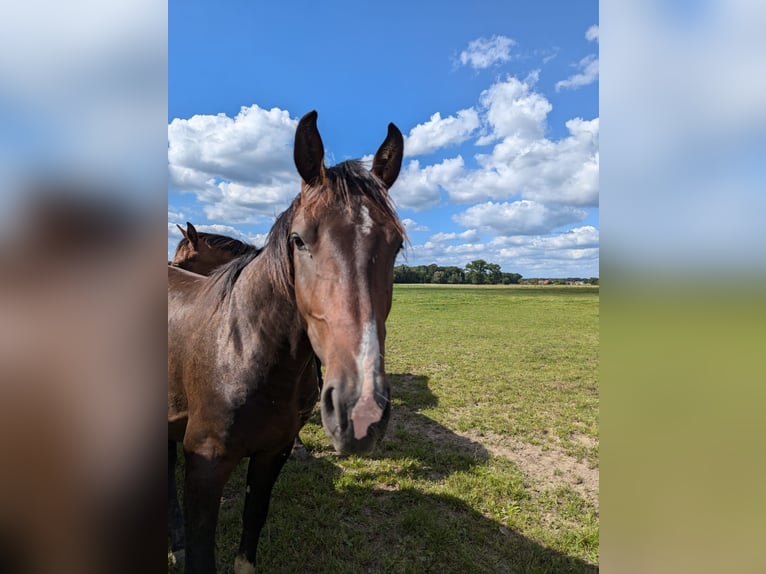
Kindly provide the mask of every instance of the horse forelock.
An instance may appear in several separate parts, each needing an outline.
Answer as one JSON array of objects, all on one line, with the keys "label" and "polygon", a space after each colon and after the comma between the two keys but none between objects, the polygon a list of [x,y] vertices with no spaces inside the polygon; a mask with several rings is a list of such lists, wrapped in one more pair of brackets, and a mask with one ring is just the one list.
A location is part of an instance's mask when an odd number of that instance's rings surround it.
[{"label": "horse forelock", "polygon": [[360,160],[348,160],[327,169],[325,181],[318,185],[306,187],[300,197],[300,205],[310,219],[321,220],[321,211],[333,205],[345,206],[346,210],[350,213],[358,203],[354,197],[366,197],[383,214],[387,224],[391,226],[404,238],[406,233],[383,182],[364,166]]}]

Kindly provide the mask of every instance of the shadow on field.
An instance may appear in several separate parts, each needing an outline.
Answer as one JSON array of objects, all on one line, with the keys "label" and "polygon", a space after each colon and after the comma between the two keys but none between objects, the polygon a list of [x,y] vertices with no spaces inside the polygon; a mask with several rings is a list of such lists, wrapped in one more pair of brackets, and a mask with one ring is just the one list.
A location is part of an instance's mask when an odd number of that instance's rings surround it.
[{"label": "shadow on field", "polygon": [[410,373],[388,374],[392,392],[393,408],[387,436],[373,456],[394,458],[411,457],[419,462],[424,475],[417,477],[438,480],[454,472],[464,471],[489,459],[489,453],[481,444],[456,434],[446,427],[422,414],[421,409],[438,407],[438,398],[429,387],[427,377]]},{"label": "shadow on field", "polygon": [[[543,546],[487,518],[456,497],[422,492],[413,488],[397,488],[363,487],[345,484],[340,468],[327,459],[313,458],[307,462],[292,460],[287,464],[275,490],[271,513],[262,537],[257,563],[258,571],[286,573],[356,573],[360,572],[389,573],[547,573],[593,573],[598,571],[596,567]],[[233,549],[223,561],[229,568],[233,561]]]},{"label": "shadow on field", "polygon": [[[329,445],[310,448],[307,461],[292,457],[286,464],[274,488],[270,514],[261,536],[256,566],[258,572],[348,574],[361,572],[382,573],[596,573],[599,568],[546,547],[484,516],[465,501],[450,494],[439,494],[440,486],[452,480],[459,485],[462,476],[490,458],[484,446],[460,436],[417,411],[439,404],[425,377],[406,373],[389,375],[393,397],[392,419],[385,437],[371,457],[343,459],[343,468]],[[241,463],[224,493],[217,539],[218,572],[231,572],[238,543],[246,463]],[[311,422],[321,424],[316,412]]]},{"label": "shadow on field", "polygon": [[[335,456],[313,456],[307,461],[289,460],[276,486],[270,515],[259,550],[258,567],[262,572],[393,573],[527,573],[594,573],[598,568],[543,546],[484,516],[463,500],[451,495],[438,494],[439,485],[457,473],[466,473],[490,457],[482,445],[458,435],[420,413],[421,409],[438,406],[438,398],[429,387],[427,377],[403,373],[389,375],[394,403],[390,424],[385,438],[369,459],[351,459],[344,472],[335,462]],[[423,491],[423,480],[437,493]]]}]

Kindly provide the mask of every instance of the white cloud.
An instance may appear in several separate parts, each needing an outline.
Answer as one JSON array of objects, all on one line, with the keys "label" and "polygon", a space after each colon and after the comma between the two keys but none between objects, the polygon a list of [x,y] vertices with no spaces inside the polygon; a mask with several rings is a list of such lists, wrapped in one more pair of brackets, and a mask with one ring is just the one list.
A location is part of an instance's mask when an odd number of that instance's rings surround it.
[{"label": "white cloud", "polygon": [[405,155],[410,156],[428,154],[438,149],[463,142],[479,127],[479,117],[477,111],[471,108],[458,111],[456,116],[449,116],[443,119],[439,112],[434,113],[428,121],[413,128],[405,140]]},{"label": "white cloud", "polygon": [[[557,92],[563,89],[576,89],[590,84],[596,81],[599,76],[599,58],[594,54],[590,54],[580,60],[576,67],[580,70],[578,73],[556,83],[555,88]],[[593,25],[585,32],[585,38],[590,42],[599,42],[599,25]]]},{"label": "white cloud", "polygon": [[512,39],[502,35],[495,35],[490,38],[479,38],[470,42],[467,48],[460,53],[459,58],[460,65],[469,65],[476,70],[483,69],[505,62],[510,61],[511,57],[510,51],[512,46],[517,45],[517,42]]},{"label": "white cloud", "polygon": [[196,115],[188,119],[174,119],[168,126],[168,153],[170,185],[181,190],[194,192],[200,201],[207,204],[205,210],[208,217],[230,221],[254,221],[264,216],[271,216],[283,210],[299,189],[299,178],[293,164],[292,146],[297,120],[291,118],[288,112],[277,108],[266,110],[254,105],[242,108],[233,119],[225,115]]},{"label": "white cloud", "polygon": [[556,234],[547,236],[519,236],[497,237],[491,241],[490,245],[494,247],[543,251],[560,250],[585,250],[599,247],[599,231],[595,227],[587,225]]},{"label": "white cloud", "polygon": [[577,66],[582,72],[575,74],[564,80],[557,82],[555,86],[556,92],[562,89],[576,89],[590,84],[596,81],[599,75],[599,61],[596,55],[591,54],[581,59]]},{"label": "white cloud", "polygon": [[454,179],[462,172],[464,165],[463,159],[460,155],[455,158],[446,159],[440,163],[421,168],[418,160],[411,160],[407,166],[403,169],[397,181],[391,189],[391,194],[398,207],[409,208],[417,211],[433,207],[441,201],[440,187]]},{"label": "white cloud", "polygon": [[587,277],[598,276],[599,237],[597,229],[591,226],[583,226],[560,233],[549,235],[522,235],[503,237],[498,237],[487,243],[481,243],[467,238],[465,243],[455,245],[430,239],[424,243],[411,246],[407,253],[406,264],[415,265],[435,263],[443,266],[454,265],[462,267],[469,262],[479,258],[499,264],[505,271],[521,273],[524,277]]},{"label": "white cloud", "polygon": [[443,250],[447,254],[472,254],[471,260],[486,250],[486,245],[479,243],[465,243],[467,244],[453,245],[446,245]]},{"label": "white cloud", "polygon": [[563,249],[575,249],[579,250],[595,248],[599,247],[599,230],[592,226],[582,226],[549,238],[546,238],[543,244],[546,248]]},{"label": "white cloud", "polygon": [[599,118],[588,121],[576,118],[565,122],[571,135],[556,142],[545,139],[534,142],[519,154],[511,145],[509,150],[502,145],[497,146],[492,155],[490,165],[500,166],[507,162],[509,175],[509,182],[524,198],[545,203],[560,203],[578,206],[596,207],[598,203],[599,181],[599,157],[598,144]]},{"label": "white cloud", "polygon": [[[481,107],[477,108],[478,118],[484,125],[484,135],[477,140],[477,146],[495,141],[492,152],[473,156],[479,167],[469,169],[461,156],[445,160],[439,164],[425,165],[414,159],[406,166],[392,192],[399,207],[421,210],[438,205],[444,190],[451,202],[462,203],[482,202],[490,199],[505,200],[515,197],[543,204],[551,203],[579,207],[597,207],[599,192],[599,119],[573,118],[565,123],[570,135],[554,141],[544,137],[548,128],[547,117],[552,108],[550,102],[533,88],[538,74],[534,72],[522,80],[510,76],[495,83],[481,94]],[[435,129],[442,124],[441,117],[436,113],[430,121],[417,127],[431,126]]]},{"label": "white cloud", "polygon": [[515,136],[505,138],[494,147],[491,153],[475,156],[481,169],[460,171],[457,177],[441,183],[452,201],[465,203],[485,200],[489,198],[504,199],[516,196],[544,203],[548,202],[586,207],[598,206],[599,184],[599,158],[598,147],[599,119],[587,120],[573,118],[566,123],[570,135],[557,141],[540,138],[530,140]]},{"label": "white cloud", "polygon": [[502,203],[488,202],[470,207],[463,212],[453,216],[453,220],[466,227],[478,228],[496,236],[531,235],[548,234],[558,227],[581,221],[588,215],[585,211],[568,206],[552,205],[544,205],[530,200],[522,200],[510,203]]},{"label": "white cloud", "polygon": [[487,251],[487,245],[480,243],[465,243],[456,245],[448,244],[442,242],[426,241],[425,243],[417,245],[413,245],[408,252],[408,260],[415,264],[429,264],[434,262],[440,265],[454,265],[463,266],[468,262],[478,258],[482,258]]},{"label": "white cloud", "polygon": [[514,137],[526,140],[538,139],[544,135],[547,116],[553,107],[546,98],[532,89],[538,75],[534,73],[523,81],[511,76],[502,81],[496,83],[481,93],[480,100],[490,132],[480,139],[476,144],[481,145],[489,143],[500,138]]},{"label": "white cloud", "polygon": [[405,218],[401,221],[404,227],[408,232],[415,231],[421,231],[423,232],[431,230],[428,226],[418,224],[417,222],[410,218]]},{"label": "white cloud", "polygon": [[548,276],[575,276],[586,277],[598,275],[599,240],[598,230],[591,226],[583,226],[566,232],[549,236],[531,236],[527,241],[517,242],[508,245],[494,244],[497,249],[494,254],[498,261],[511,261],[517,266],[525,267],[525,276],[543,275]]},{"label": "white cloud", "polygon": [[581,277],[598,276],[597,262],[599,254],[598,247],[583,249],[574,249],[556,250],[539,244],[513,248],[505,248],[495,252],[496,259],[502,262],[512,262],[511,265],[517,268],[522,267],[526,269],[524,273],[527,277],[542,274],[547,277],[579,276]]},{"label": "white cloud", "polygon": [[447,233],[443,232],[436,233],[429,238],[429,242],[442,243],[450,241],[459,240],[472,242],[480,240],[479,232],[475,229],[469,229],[463,232],[451,232]]}]

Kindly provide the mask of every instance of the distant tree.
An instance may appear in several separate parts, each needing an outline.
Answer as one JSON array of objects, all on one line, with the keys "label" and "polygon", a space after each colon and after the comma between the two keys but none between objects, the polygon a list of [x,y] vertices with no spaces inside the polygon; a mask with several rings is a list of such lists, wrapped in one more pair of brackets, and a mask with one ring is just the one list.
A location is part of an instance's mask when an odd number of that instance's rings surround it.
[{"label": "distant tree", "polygon": [[493,263],[487,263],[486,275],[487,277],[487,282],[493,284],[497,284],[501,283],[502,279],[502,273],[500,265]]},{"label": "distant tree", "polygon": [[502,284],[519,284],[522,278],[522,275],[515,273],[502,273]]},{"label": "distant tree", "polygon": [[453,284],[461,284],[465,283],[465,275],[463,269],[454,266],[450,266],[443,269],[446,276],[446,283]]},{"label": "distant tree", "polygon": [[407,283],[407,270],[410,268],[406,265],[399,265],[394,268],[393,279],[394,283]]},{"label": "distant tree", "polygon": [[440,269],[435,263],[428,265],[425,269],[425,282],[430,283],[434,283],[433,277],[435,273]]},{"label": "distant tree", "polygon": [[416,283],[420,282],[418,274],[417,269],[406,265],[401,265],[394,268],[394,283]]},{"label": "distant tree", "polygon": [[486,261],[482,259],[478,259],[467,264],[465,268],[465,277],[467,281],[473,284],[483,284],[487,282],[487,277],[488,265]]}]

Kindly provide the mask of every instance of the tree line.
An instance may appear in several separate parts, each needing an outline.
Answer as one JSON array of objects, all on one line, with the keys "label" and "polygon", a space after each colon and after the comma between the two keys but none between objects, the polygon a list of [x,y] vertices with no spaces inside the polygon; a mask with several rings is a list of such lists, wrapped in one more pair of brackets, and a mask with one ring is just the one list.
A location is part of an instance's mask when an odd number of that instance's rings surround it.
[{"label": "tree line", "polygon": [[449,284],[518,284],[522,278],[521,274],[503,272],[498,264],[486,262],[485,260],[479,259],[469,263],[463,268],[452,266],[443,267],[435,264],[414,266],[402,265],[394,267],[394,283],[426,283]]},{"label": "tree line", "polygon": [[513,284],[590,285],[598,285],[599,278],[566,278],[550,279],[542,278],[524,279],[521,274],[502,272],[500,265],[479,259],[469,263],[463,268],[452,266],[441,267],[435,264],[414,266],[402,265],[394,267],[394,283],[424,283],[447,284]]}]

